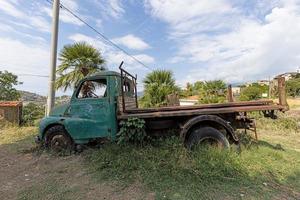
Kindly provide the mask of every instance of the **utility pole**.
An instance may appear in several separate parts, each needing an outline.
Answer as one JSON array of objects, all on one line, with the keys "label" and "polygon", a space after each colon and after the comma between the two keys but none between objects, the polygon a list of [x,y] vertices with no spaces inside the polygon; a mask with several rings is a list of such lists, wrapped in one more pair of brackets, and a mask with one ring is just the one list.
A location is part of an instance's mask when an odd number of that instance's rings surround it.
[{"label": "utility pole", "polygon": [[53,4],[52,21],[52,30],[51,45],[51,49],[50,68],[49,85],[49,89],[47,101],[47,114],[48,116],[55,103],[55,88],[56,70],[57,50],[58,32],[59,16],[60,0],[53,0]]}]

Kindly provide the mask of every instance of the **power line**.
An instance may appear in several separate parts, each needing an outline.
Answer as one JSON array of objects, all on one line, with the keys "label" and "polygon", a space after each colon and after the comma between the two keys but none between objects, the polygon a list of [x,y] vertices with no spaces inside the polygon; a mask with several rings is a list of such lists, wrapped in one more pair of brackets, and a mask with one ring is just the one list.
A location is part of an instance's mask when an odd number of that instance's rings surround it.
[{"label": "power line", "polygon": [[[61,8],[65,9],[67,11],[76,18],[83,23],[88,27],[98,34],[106,41],[110,44],[124,53],[128,56],[130,57],[138,63],[142,65],[144,67],[151,71],[153,71],[153,69],[142,62],[125,50],[112,41],[107,37],[92,26],[82,19],[76,14],[71,10],[65,6],[61,3],[60,4]],[[52,0],[45,0],[52,4],[53,3]]]}]

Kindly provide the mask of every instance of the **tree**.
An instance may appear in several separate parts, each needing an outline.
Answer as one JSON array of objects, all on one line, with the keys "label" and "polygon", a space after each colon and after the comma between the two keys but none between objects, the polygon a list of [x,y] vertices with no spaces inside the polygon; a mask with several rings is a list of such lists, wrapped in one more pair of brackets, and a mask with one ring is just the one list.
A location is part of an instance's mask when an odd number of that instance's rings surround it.
[{"label": "tree", "polygon": [[293,97],[300,96],[300,78],[295,78],[288,80],[286,83],[286,87],[288,95]]},{"label": "tree", "polygon": [[243,87],[241,91],[240,98],[241,101],[245,101],[256,100],[262,98],[262,94],[264,93],[268,93],[268,86],[266,85],[259,85],[258,83],[254,83],[247,87]]},{"label": "tree", "polygon": [[20,93],[13,87],[15,86],[19,84],[21,83],[19,81],[18,83],[18,78],[17,76],[13,74],[8,72],[9,71],[3,71],[5,72],[0,71],[0,100],[3,101],[11,101],[18,100],[20,97]]},{"label": "tree", "polygon": [[91,45],[84,42],[76,43],[75,44],[69,45],[64,46],[60,53],[59,57],[59,61],[62,63],[58,66],[57,73],[58,77],[56,80],[56,89],[62,89],[65,91],[70,88],[74,88],[82,78],[86,76],[105,69],[104,65],[105,61],[98,50]]},{"label": "tree", "polygon": [[181,91],[181,95],[179,96],[186,97],[187,97],[195,95],[199,95],[199,91],[203,88],[203,84],[205,84],[201,81],[199,81],[195,82],[194,84],[192,84],[188,82],[186,85],[186,89],[185,89]]},{"label": "tree", "polygon": [[226,84],[221,80],[215,80],[213,81],[205,81],[201,86],[201,88],[199,84],[199,102],[202,103],[206,104],[209,103],[221,103],[225,101],[226,99]]},{"label": "tree", "polygon": [[172,94],[179,92],[179,88],[175,85],[175,80],[171,71],[163,70],[156,70],[150,73],[149,73],[143,81],[144,85],[144,94],[140,101],[143,107],[155,107],[165,105],[167,104],[167,95]]}]

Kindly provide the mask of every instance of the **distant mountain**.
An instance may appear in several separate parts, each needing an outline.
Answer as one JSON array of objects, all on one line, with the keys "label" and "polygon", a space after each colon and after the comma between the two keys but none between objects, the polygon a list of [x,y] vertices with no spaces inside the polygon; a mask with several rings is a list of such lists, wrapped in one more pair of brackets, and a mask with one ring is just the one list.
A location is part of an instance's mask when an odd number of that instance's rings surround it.
[{"label": "distant mountain", "polygon": [[[29,103],[33,103],[41,105],[45,105],[47,101],[47,97],[34,93],[26,91],[19,91],[21,94],[21,99],[25,105]],[[60,104],[68,102],[70,100],[70,96],[64,95],[62,96],[56,97],[55,102],[56,104]]]},{"label": "distant mountain", "polygon": [[46,103],[47,99],[46,97],[38,94],[26,91],[19,91],[21,94],[21,100],[25,103],[23,104],[27,104],[31,102],[33,102],[31,103],[41,104],[41,105]]}]

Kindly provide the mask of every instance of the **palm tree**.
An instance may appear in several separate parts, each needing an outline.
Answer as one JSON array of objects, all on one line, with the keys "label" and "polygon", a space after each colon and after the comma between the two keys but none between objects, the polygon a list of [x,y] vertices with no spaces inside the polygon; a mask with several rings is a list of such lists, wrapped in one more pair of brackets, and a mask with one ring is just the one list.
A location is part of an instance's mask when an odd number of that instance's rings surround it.
[{"label": "palm tree", "polygon": [[105,61],[98,50],[91,45],[84,42],[80,42],[70,45],[64,46],[59,55],[59,61],[62,63],[58,66],[57,73],[58,77],[56,80],[56,89],[62,89],[65,91],[70,88],[72,88],[77,85],[80,80],[86,76],[105,69],[104,65]]},{"label": "palm tree", "polygon": [[163,70],[155,70],[147,75],[145,79],[143,80],[144,86],[144,95],[141,100],[142,106],[146,107],[159,106],[166,105],[167,103],[167,95],[172,94],[173,94],[179,91],[179,89],[175,84],[175,80],[171,71]]}]

